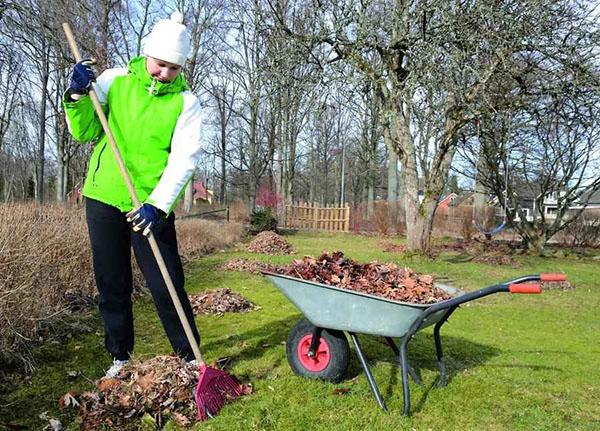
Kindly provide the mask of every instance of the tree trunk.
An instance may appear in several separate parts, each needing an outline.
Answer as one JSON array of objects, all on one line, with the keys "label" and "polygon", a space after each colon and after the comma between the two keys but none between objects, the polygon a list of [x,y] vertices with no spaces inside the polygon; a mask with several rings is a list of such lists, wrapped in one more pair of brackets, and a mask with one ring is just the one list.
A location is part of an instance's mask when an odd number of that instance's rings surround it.
[{"label": "tree trunk", "polygon": [[49,48],[46,48],[46,43],[43,39],[42,47],[41,82],[41,98],[39,112],[38,150],[36,160],[36,167],[35,165],[36,175],[35,200],[39,203],[43,203],[44,197],[44,176],[45,160],[44,156],[45,150],[46,120],[47,87],[49,76]]},{"label": "tree trunk", "polygon": [[68,160],[66,148],[67,137],[63,130],[57,127],[57,164],[58,162],[56,180],[56,198],[57,202],[65,202],[68,184]]},{"label": "tree trunk", "polygon": [[[390,145],[388,148],[388,192],[387,196],[388,210],[388,222],[391,228],[396,226],[398,213],[398,169],[397,171],[398,158],[397,154]],[[387,144],[388,139],[385,139]]]},{"label": "tree trunk", "polygon": [[367,199],[367,216],[370,220],[374,213],[374,189],[372,181],[369,178],[369,181],[366,187]]},{"label": "tree trunk", "polygon": [[193,203],[193,190],[194,178],[193,174],[185,187],[184,198],[184,211],[187,215],[188,214],[192,211]]},{"label": "tree trunk", "polygon": [[539,235],[536,231],[531,231],[523,237],[523,244],[526,249],[534,252],[537,254],[542,255],[545,248],[546,240],[544,235]]}]

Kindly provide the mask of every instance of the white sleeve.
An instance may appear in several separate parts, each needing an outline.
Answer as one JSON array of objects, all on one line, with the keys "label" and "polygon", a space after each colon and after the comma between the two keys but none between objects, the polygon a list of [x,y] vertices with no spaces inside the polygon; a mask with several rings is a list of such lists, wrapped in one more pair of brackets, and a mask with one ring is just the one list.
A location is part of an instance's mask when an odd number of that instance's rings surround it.
[{"label": "white sleeve", "polygon": [[171,150],[166,167],[158,183],[146,201],[168,214],[194,172],[201,148],[201,137],[202,111],[198,98],[187,90],[183,95],[183,109],[177,121],[171,142]]},{"label": "white sleeve", "polygon": [[114,68],[112,69],[108,69],[101,73],[97,78],[95,83],[93,83],[93,88],[96,93],[101,104],[105,105],[107,102],[109,89],[113,82],[116,77],[126,75],[128,70],[125,68]]}]

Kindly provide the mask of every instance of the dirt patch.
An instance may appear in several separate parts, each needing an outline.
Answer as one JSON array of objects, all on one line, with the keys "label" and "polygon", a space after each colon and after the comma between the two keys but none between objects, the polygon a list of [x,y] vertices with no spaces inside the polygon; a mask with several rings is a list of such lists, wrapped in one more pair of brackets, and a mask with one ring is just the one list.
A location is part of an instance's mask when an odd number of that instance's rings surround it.
[{"label": "dirt patch", "polygon": [[206,314],[221,315],[226,312],[246,312],[261,309],[238,293],[233,292],[228,288],[224,288],[206,292],[206,293],[190,295],[190,300],[194,314]]},{"label": "dirt patch", "polygon": [[263,231],[256,236],[248,246],[248,251],[256,253],[269,254],[267,255],[287,254],[291,254],[295,252],[294,248],[289,242],[279,235],[271,231]]},{"label": "dirt patch", "polygon": [[341,251],[335,251],[331,255],[325,252],[318,258],[307,256],[300,260],[296,260],[290,265],[282,269],[282,273],[290,276],[360,292],[379,296],[398,301],[426,304],[439,302],[451,298],[446,292],[434,286],[434,276],[425,274],[417,274],[409,268],[400,268],[394,264],[384,264],[376,262],[361,264],[345,257]]},{"label": "dirt patch", "polygon": [[279,268],[279,265],[271,264],[258,261],[240,258],[236,258],[228,261],[221,266],[222,269],[232,271],[240,271],[247,272],[255,274],[259,274],[263,271],[274,272],[278,272]]},{"label": "dirt patch", "polygon": [[[124,429],[131,418],[150,415],[159,430],[168,419],[173,419],[179,426],[187,427],[196,421],[197,409],[192,390],[197,385],[198,372],[197,367],[189,364],[177,357],[169,356],[159,356],[149,360],[133,362],[124,367],[120,372],[118,378],[98,380],[96,391],[80,393],[70,391],[59,399],[59,408],[74,407],[79,409],[83,429],[88,430],[111,429]],[[252,388],[248,385],[244,385],[244,393],[250,393]]]}]

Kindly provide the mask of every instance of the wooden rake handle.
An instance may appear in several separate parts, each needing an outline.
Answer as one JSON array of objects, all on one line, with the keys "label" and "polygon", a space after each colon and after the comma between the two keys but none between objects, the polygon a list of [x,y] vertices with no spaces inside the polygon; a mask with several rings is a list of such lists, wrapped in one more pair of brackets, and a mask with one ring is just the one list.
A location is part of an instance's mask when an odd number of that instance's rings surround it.
[{"label": "wooden rake handle", "polygon": [[[198,344],[194,336],[189,322],[184,312],[173,283],[153,233],[150,231],[147,237],[154,256],[156,260],[166,285],[171,298],[173,302],[189,343],[192,348],[195,358],[199,365],[205,365]],[[119,167],[122,176],[125,182],[130,196],[133,203],[137,209],[141,204],[134,187],[115,140],[110,130],[108,122],[95,91],[92,87],[88,92],[95,110]],[[71,50],[77,62],[81,61],[82,57],[78,48],[69,23],[63,23],[62,26]]]}]

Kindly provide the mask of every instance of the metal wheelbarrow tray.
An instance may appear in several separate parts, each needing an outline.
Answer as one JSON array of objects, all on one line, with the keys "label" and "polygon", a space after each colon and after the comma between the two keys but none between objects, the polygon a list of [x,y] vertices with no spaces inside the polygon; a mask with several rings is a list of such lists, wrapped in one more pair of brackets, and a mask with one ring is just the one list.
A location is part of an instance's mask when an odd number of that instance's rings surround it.
[{"label": "metal wheelbarrow tray", "polygon": [[[409,364],[407,354],[408,344],[417,331],[435,324],[433,331],[441,385],[446,384],[446,370],[440,335],[441,327],[461,304],[499,292],[534,294],[541,292],[540,281],[566,281],[565,274],[542,274],[528,275],[471,292],[464,292],[446,285],[436,284],[436,286],[451,295],[451,299],[432,304],[419,304],[394,301],[385,298],[264,271],[264,275],[303,313],[306,319],[301,319],[291,331],[287,344],[287,357],[291,367],[298,374],[306,377],[337,381],[341,379],[348,366],[349,348],[344,332],[349,334],[362,367],[365,373],[372,392],[381,408],[388,411],[357,338],[356,333],[369,334],[384,337],[390,347],[399,358],[401,366],[404,404],[403,414],[408,415],[410,410],[409,374],[419,386],[420,380]],[[396,347],[393,337],[401,338],[400,348]]]}]

